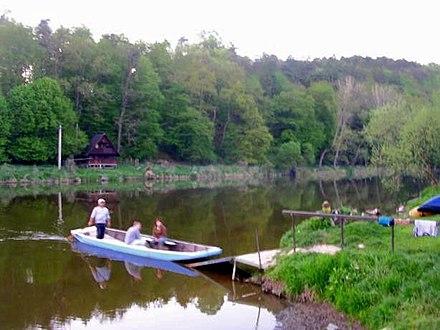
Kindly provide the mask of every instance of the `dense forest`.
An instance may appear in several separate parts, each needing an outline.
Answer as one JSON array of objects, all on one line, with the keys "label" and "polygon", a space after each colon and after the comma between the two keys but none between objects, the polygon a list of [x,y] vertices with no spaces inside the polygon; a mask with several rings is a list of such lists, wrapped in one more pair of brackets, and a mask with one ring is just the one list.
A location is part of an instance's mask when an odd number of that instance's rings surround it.
[{"label": "dense forest", "polygon": [[182,37],[174,48],[167,41],[152,43],[130,41],[122,35],[108,34],[96,41],[87,27],[51,29],[48,20],[42,20],[37,27],[27,27],[3,15],[0,19],[0,161],[16,163],[45,163],[56,157],[56,129],[60,123],[64,128],[64,156],[81,153],[91,135],[104,131],[114,142],[122,156],[127,159],[153,160],[161,157],[198,164],[219,163],[267,164],[284,170],[294,165],[388,165],[403,169],[412,167],[433,178],[440,160],[440,140],[436,136],[440,128],[440,67],[434,64],[426,65],[400,60],[354,56],[349,58],[326,58],[302,61],[289,58],[284,61],[270,54],[254,60],[238,55],[233,45],[226,45],[216,33],[201,33],[200,42],[192,44]]}]

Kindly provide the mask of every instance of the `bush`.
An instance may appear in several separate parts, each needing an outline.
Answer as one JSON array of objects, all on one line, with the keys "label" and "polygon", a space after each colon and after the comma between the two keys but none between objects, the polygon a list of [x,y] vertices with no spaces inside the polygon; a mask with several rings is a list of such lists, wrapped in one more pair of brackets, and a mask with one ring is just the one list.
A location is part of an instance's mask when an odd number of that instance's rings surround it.
[{"label": "bush", "polygon": [[276,167],[281,170],[287,170],[298,164],[302,160],[300,144],[294,141],[291,141],[286,143],[281,144],[276,153],[274,162]]}]

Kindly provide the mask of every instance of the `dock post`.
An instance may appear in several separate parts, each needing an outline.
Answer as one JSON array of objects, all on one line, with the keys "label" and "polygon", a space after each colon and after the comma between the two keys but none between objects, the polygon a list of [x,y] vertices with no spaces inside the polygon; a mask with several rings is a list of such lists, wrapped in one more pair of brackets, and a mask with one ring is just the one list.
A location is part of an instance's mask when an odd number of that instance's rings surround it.
[{"label": "dock post", "polygon": [[296,253],[296,229],[295,218],[293,214],[291,212],[292,224],[292,233],[293,249],[294,253]]},{"label": "dock post", "polygon": [[232,279],[232,281],[235,281],[236,269],[236,260],[234,257],[233,264]]},{"label": "dock post", "polygon": [[258,229],[255,230],[256,240],[257,250],[259,262],[259,269],[262,270],[262,266],[260,250],[259,240]]},{"label": "dock post", "polygon": [[344,224],[345,218],[343,217],[342,216],[340,225],[341,231],[341,239],[340,246],[342,250],[344,247]]}]

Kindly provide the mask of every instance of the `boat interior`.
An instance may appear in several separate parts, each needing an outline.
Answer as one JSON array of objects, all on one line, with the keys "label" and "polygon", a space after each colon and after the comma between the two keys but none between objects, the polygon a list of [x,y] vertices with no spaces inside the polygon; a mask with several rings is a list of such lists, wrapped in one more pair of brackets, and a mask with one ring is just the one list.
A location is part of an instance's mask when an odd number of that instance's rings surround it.
[{"label": "boat interior", "polygon": [[[170,239],[166,240],[162,243],[159,243],[153,236],[142,235],[146,242],[145,245],[146,247],[160,250],[168,250],[178,252],[195,252],[209,249],[206,246],[192,243],[179,241],[175,241]],[[104,239],[115,239],[123,242],[125,238],[126,232],[109,228],[106,228]],[[88,231],[83,233],[89,236],[96,235],[96,231]]]}]

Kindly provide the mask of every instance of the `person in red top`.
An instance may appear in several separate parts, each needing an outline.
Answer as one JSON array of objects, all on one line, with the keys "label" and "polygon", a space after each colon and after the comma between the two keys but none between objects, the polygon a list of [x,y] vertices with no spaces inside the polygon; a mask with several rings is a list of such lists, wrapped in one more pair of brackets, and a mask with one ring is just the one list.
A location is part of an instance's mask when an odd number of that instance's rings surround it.
[{"label": "person in red top", "polygon": [[152,233],[155,238],[157,243],[162,244],[164,243],[167,238],[167,230],[166,226],[165,226],[162,218],[161,217],[157,217],[155,220],[153,228]]}]

